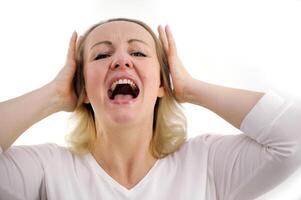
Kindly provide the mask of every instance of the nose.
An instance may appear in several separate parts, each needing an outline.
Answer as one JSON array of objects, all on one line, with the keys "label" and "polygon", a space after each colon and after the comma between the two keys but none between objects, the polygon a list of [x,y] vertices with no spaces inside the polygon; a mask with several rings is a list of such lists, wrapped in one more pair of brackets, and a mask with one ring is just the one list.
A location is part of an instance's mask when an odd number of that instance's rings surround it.
[{"label": "nose", "polygon": [[126,55],[121,55],[119,56],[112,62],[111,67],[112,70],[121,69],[131,68],[133,64],[132,63],[132,62],[128,56]]}]

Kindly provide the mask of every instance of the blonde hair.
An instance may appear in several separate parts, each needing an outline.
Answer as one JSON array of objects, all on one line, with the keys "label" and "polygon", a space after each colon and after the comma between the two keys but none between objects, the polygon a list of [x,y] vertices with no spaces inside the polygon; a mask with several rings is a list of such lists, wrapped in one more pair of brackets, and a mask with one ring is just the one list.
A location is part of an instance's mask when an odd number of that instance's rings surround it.
[{"label": "blonde hair", "polygon": [[136,23],[146,29],[152,36],[155,42],[156,49],[158,60],[160,64],[160,78],[166,94],[161,98],[157,98],[154,109],[153,130],[153,134],[150,146],[152,154],[156,158],[162,158],[176,151],[187,140],[186,131],[186,119],[180,105],[177,101],[173,93],[169,76],[169,71],[167,59],[161,43],[149,26],[142,22],[137,20],[125,18],[116,18],[103,21],[98,23],[89,28],[79,40],[76,53],[77,64],[77,68],[73,83],[74,83],[75,92],[78,98],[78,102],[77,107],[70,118],[73,122],[73,128],[67,136],[67,141],[71,150],[76,153],[83,154],[88,152],[92,147],[96,139],[96,129],[94,112],[91,105],[83,103],[83,99],[85,94],[85,82],[83,73],[84,63],[84,46],[87,36],[97,27],[103,24],[115,21],[124,21]]}]

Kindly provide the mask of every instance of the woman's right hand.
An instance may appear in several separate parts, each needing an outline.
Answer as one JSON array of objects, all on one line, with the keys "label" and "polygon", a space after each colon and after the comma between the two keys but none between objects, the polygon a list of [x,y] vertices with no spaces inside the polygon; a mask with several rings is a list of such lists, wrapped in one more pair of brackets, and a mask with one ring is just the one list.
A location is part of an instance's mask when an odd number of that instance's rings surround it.
[{"label": "woman's right hand", "polygon": [[72,111],[76,108],[77,102],[77,97],[74,91],[73,82],[73,78],[75,74],[76,70],[76,51],[77,33],[74,31],[70,40],[69,45],[66,61],[64,66],[60,71],[53,81],[50,84],[54,87],[57,101],[59,108],[59,110],[66,111]]}]

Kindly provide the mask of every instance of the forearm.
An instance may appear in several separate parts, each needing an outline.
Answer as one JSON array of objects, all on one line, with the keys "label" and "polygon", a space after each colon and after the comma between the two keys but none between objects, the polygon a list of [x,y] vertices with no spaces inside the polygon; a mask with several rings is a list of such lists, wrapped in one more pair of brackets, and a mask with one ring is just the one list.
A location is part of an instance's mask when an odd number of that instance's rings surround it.
[{"label": "forearm", "polygon": [[9,148],[16,139],[27,129],[35,123],[55,112],[59,111],[58,101],[55,96],[55,89],[49,84],[45,85],[45,86],[16,98],[0,103],[0,145],[3,150]]},{"label": "forearm", "polygon": [[196,104],[204,107],[214,112],[218,115],[237,128],[240,128],[241,123],[247,114],[255,105],[258,101],[264,94],[264,93],[252,91],[221,86],[208,83],[199,80],[193,79],[185,91],[185,96],[186,102]]}]

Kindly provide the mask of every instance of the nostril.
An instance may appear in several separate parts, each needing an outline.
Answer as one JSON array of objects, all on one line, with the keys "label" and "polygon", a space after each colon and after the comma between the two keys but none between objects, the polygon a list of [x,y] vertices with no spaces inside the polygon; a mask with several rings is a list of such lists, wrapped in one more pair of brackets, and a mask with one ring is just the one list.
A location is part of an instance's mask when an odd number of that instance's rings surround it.
[{"label": "nostril", "polygon": [[[115,69],[121,66],[119,64],[118,65],[117,63],[114,67]],[[130,66],[127,62],[125,65],[126,67],[130,67]]]},{"label": "nostril", "polygon": [[112,64],[112,68],[114,69],[127,67],[128,68],[132,67],[131,66],[131,65],[128,61],[126,62],[117,62]]}]

